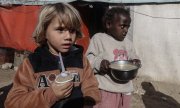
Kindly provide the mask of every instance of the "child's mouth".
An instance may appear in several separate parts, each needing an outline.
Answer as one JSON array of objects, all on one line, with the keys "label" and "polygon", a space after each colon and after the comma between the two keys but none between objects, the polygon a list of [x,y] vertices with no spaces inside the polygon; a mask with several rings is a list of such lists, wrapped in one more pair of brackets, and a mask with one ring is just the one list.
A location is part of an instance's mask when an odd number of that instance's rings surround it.
[{"label": "child's mouth", "polygon": [[123,37],[127,36],[126,35],[126,33],[123,33]]},{"label": "child's mouth", "polygon": [[63,44],[63,46],[62,44],[63,48],[68,49],[71,47],[71,44]]}]

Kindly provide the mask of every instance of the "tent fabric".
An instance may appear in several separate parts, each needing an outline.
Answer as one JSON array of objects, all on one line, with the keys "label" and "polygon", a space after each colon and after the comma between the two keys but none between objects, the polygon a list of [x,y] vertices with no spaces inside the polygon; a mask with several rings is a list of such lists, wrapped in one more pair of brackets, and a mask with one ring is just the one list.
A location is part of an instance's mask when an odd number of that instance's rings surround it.
[{"label": "tent fabric", "polygon": [[0,43],[0,47],[8,47],[13,48],[19,50],[26,50],[33,51],[36,46],[36,45],[32,37],[32,34],[34,30],[36,24],[38,11],[40,7],[41,6],[19,6],[15,7],[15,6],[9,9],[3,8],[0,7]]},{"label": "tent fabric", "polygon": [[[13,48],[17,50],[22,50],[33,51],[37,46],[35,42],[32,37],[32,34],[36,25],[38,17],[38,13],[41,6],[14,6],[11,8],[4,8],[0,7],[0,47],[6,47]],[[87,49],[89,42],[89,33],[87,28],[84,24],[82,28],[82,30],[84,35],[83,38],[78,40],[77,43],[77,44],[83,45],[85,50]]]},{"label": "tent fabric", "polygon": [[[80,1],[93,2],[99,2],[114,3],[167,3],[180,2],[180,0],[82,0]],[[4,0],[0,1],[1,4],[17,4],[32,5],[43,5],[48,3],[52,3],[61,2],[58,0],[33,0],[35,1],[31,0],[22,0],[24,1],[20,0]],[[78,1],[80,0],[63,0],[63,2],[73,2]]]},{"label": "tent fabric", "polygon": [[[180,56],[180,44],[179,46],[180,38],[180,29],[179,31],[180,23],[180,4],[165,4],[163,5],[147,5],[135,6],[131,7],[131,9],[139,13],[133,13],[134,18],[133,19],[133,26],[131,26],[133,30],[133,43],[135,47],[137,53],[141,60],[142,66],[139,70],[139,76],[145,76],[149,78],[151,78],[155,81],[161,81],[169,83],[174,83],[180,85],[180,68],[179,64]],[[140,13],[145,13],[143,14],[138,14]]]}]

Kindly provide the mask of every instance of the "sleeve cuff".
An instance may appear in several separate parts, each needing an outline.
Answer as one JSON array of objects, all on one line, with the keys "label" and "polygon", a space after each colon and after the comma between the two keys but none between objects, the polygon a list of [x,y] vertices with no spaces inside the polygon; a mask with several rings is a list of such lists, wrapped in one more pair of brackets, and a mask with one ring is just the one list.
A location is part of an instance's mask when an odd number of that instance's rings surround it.
[{"label": "sleeve cuff", "polygon": [[94,63],[94,67],[98,72],[100,70],[100,66],[101,62],[103,59],[100,55],[99,57],[97,57]]}]

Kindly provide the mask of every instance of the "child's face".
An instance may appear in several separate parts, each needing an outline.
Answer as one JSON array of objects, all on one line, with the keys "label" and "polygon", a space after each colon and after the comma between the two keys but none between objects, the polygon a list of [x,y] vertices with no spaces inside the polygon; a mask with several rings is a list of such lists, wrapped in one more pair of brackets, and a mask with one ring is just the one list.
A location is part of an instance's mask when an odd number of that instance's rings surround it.
[{"label": "child's face", "polygon": [[69,29],[65,28],[65,26],[66,25],[62,24],[60,26],[59,21],[57,17],[55,17],[48,26],[46,32],[46,36],[47,42],[49,46],[49,50],[52,52],[58,54],[56,53],[62,52],[60,53],[65,53],[69,51],[71,46],[72,46],[73,43],[74,45],[76,38],[76,30],[74,29]]},{"label": "child's face", "polygon": [[123,41],[128,31],[130,24],[131,20],[129,16],[128,15],[118,14],[117,16],[116,14],[113,21],[109,23],[109,29],[107,26],[108,30],[108,33],[113,36],[116,40],[121,41]]}]

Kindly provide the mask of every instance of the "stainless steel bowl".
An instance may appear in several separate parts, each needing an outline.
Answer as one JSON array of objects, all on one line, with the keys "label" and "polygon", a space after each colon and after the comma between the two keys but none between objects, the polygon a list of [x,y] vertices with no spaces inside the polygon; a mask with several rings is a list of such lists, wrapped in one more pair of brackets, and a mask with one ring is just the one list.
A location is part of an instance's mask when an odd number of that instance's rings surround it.
[{"label": "stainless steel bowl", "polygon": [[123,82],[128,82],[130,80],[134,79],[136,77],[139,67],[139,66],[134,64],[131,62],[127,60],[122,60],[118,61],[111,62],[110,66],[111,70],[111,71],[110,75],[112,79],[118,82],[118,81]]}]

